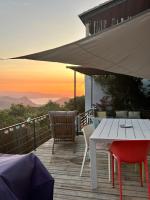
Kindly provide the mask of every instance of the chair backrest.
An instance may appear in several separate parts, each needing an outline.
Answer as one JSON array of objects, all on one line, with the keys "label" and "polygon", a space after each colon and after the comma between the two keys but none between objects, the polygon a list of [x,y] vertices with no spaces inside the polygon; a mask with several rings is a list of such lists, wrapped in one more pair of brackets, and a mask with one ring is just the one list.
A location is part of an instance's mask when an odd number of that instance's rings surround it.
[{"label": "chair backrest", "polygon": [[89,139],[94,130],[94,126],[91,124],[89,125],[87,125],[82,128],[83,136],[84,134],[85,145],[88,146],[89,146]]},{"label": "chair backrest", "polygon": [[71,139],[73,140],[75,136],[75,118],[77,114],[77,112],[75,111],[49,111],[48,113],[49,115],[51,131],[52,131],[52,137],[58,139]]},{"label": "chair backrest", "polygon": [[127,118],[128,116],[128,111],[116,111],[116,118]]},{"label": "chair backrest", "polygon": [[129,111],[128,114],[128,118],[133,119],[140,119],[141,117],[140,116],[140,112],[138,111]]},{"label": "chair backrest", "polygon": [[107,115],[106,111],[97,111],[97,117],[102,118],[106,118],[107,116]]},{"label": "chair backrest", "polygon": [[111,152],[121,161],[132,163],[140,162],[144,160],[146,157],[148,153],[149,149],[149,141],[144,141],[141,140],[137,141],[117,141],[113,142],[110,148]]}]

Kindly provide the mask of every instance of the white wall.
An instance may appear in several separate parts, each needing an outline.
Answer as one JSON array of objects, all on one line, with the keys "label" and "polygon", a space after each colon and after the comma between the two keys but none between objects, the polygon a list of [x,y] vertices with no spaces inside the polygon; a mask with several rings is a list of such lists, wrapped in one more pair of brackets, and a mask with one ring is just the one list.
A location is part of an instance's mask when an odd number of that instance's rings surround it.
[{"label": "white wall", "polygon": [[[89,110],[90,108],[91,110],[91,77],[89,76],[85,76],[85,111]],[[93,81],[93,104],[99,103],[99,101],[104,95],[105,97],[105,95],[99,83],[97,83],[94,79]]]},{"label": "white wall", "polygon": [[145,89],[145,93],[146,95],[149,91],[150,93],[150,87],[147,86],[150,85],[150,80],[144,79],[143,79],[142,83],[143,81],[143,89]]}]

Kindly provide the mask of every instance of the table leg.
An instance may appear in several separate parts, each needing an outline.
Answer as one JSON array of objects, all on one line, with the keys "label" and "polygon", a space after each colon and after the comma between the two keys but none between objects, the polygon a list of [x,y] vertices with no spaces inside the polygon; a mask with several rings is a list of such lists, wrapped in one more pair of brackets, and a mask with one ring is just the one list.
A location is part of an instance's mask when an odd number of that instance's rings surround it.
[{"label": "table leg", "polygon": [[89,143],[90,153],[91,168],[91,179],[92,189],[96,189],[97,187],[97,176],[96,161],[96,142],[94,140],[90,139],[90,145]]}]

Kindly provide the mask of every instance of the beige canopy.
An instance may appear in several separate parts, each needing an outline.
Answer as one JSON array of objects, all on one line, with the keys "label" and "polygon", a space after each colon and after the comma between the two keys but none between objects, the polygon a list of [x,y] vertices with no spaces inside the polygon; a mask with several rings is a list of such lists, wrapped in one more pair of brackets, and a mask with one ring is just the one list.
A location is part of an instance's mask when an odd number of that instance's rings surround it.
[{"label": "beige canopy", "polygon": [[148,9],[147,11],[127,21],[111,27],[97,34],[64,46],[50,50],[45,51],[16,58],[38,60],[43,61],[60,62],[62,63],[78,65],[86,67],[95,68],[115,73],[123,74],[145,78],[150,79],[150,13]]},{"label": "beige canopy", "polygon": [[86,67],[80,66],[67,66],[68,69],[72,69],[73,71],[81,73],[89,76],[98,75],[115,75],[115,73],[110,72],[102,70],[95,68]]}]

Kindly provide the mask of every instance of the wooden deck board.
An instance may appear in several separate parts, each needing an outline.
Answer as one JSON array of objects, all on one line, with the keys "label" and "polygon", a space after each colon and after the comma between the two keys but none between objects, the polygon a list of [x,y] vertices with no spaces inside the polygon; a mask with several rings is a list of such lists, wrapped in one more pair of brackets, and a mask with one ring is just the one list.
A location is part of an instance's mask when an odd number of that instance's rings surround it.
[{"label": "wooden deck board", "polygon": [[[84,149],[84,145],[83,136],[78,136],[76,142],[75,154],[73,151],[73,147],[72,144],[55,144],[55,153],[56,154],[52,155],[52,140],[50,140],[44,144],[39,147],[35,153],[37,155],[54,178],[55,179],[54,192],[54,200],[115,200],[119,200],[119,192],[117,180],[117,176],[115,179],[115,188],[112,188],[112,184],[108,182],[107,159],[107,155],[97,153],[97,159],[98,167],[97,165],[98,181],[98,186],[97,190],[91,190],[90,172],[89,161],[87,158],[83,172],[83,176],[81,177],[79,176]],[[134,167],[123,167],[123,200],[147,200],[147,192],[146,183],[144,183],[144,187],[140,187],[140,183],[139,179],[138,172],[135,172]]]}]

